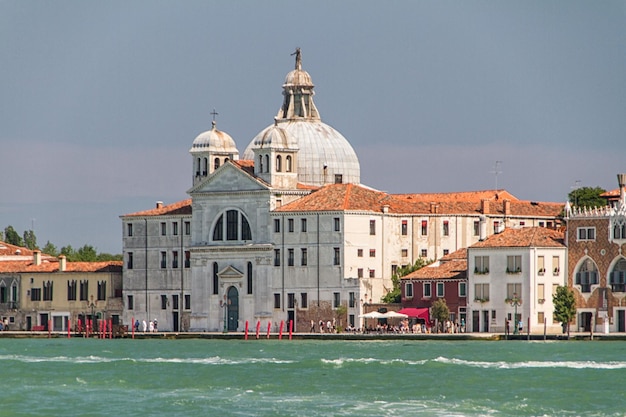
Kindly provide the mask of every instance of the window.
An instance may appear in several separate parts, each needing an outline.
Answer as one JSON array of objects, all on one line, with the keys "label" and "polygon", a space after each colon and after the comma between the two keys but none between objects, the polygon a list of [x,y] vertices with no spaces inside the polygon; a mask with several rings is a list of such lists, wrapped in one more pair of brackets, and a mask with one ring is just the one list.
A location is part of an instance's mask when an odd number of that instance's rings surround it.
[{"label": "window", "polygon": [[622,223],[624,224],[615,224],[613,228],[613,239],[617,240],[620,239],[626,239],[626,223]]},{"label": "window", "polygon": [[426,258],[428,256],[427,253],[427,249],[422,249],[421,252],[421,257]]},{"label": "window", "polygon": [[282,160],[281,155],[277,155],[276,158],[276,170],[277,172],[281,172],[282,170]]},{"label": "window", "polygon": [[480,283],[474,285],[474,289],[475,293],[474,297],[475,301],[484,302],[489,301],[489,284],[487,283]]},{"label": "window", "polygon": [[164,251],[162,251],[161,254],[161,265],[160,265],[162,269],[163,269],[167,267],[167,253]]},{"label": "window", "polygon": [[129,310],[133,310],[134,308],[134,299],[133,295],[128,295],[127,298],[127,309]]},{"label": "window", "polygon": [[184,253],[185,257],[185,261],[184,267],[186,268],[190,268],[190,251],[185,251]]},{"label": "window", "polygon": [[301,218],[301,232],[307,232],[307,219],[303,218],[302,220]]},{"label": "window", "polygon": [[164,236],[166,235],[166,229],[167,231],[166,224],[165,222],[161,222],[161,235]]},{"label": "window", "polygon": [[443,282],[437,282],[436,287],[437,294],[436,296],[440,298],[444,297],[445,295],[444,290],[445,286]]},{"label": "window", "polygon": [[226,239],[230,241],[237,240],[238,238],[237,234],[238,228],[238,211],[234,210],[228,210],[226,213]]},{"label": "window", "polygon": [[475,265],[474,272],[478,274],[487,274],[489,271],[489,256],[475,256]]},{"label": "window", "polygon": [[172,297],[172,306],[173,310],[178,310],[179,308],[179,297],[177,294],[173,294]]},{"label": "window", "polygon": [[545,313],[543,312],[537,312],[537,319],[539,324],[544,323],[545,319]]},{"label": "window", "polygon": [[215,223],[213,234],[213,241],[222,241],[225,234],[228,241],[241,240],[251,240],[251,230],[247,219],[244,214],[236,210],[229,210],[225,213],[226,217],[226,221],[224,225],[224,214],[220,215]]},{"label": "window", "polygon": [[544,275],[545,273],[545,260],[544,256],[538,256],[537,259],[538,276],[539,275]]},{"label": "window", "polygon": [[577,228],[577,241],[595,240],[595,227],[581,227]]},{"label": "window", "polygon": [[447,220],[443,221],[443,236],[449,236],[449,222],[450,221]]},{"label": "window", "polygon": [[167,295],[161,295],[161,309],[163,310],[167,309]]},{"label": "window", "polygon": [[172,233],[175,237],[176,236],[178,235],[178,222],[173,222],[172,225]]},{"label": "window", "polygon": [[370,249],[369,252],[369,256],[371,257],[375,257],[376,255],[376,250],[374,249]]},{"label": "window", "polygon": [[341,184],[343,182],[342,179],[342,174],[335,174],[335,184]]},{"label": "window", "polygon": [[280,249],[275,249],[274,252],[274,266],[280,266]]},{"label": "window", "polygon": [[401,227],[401,235],[406,236],[408,232],[408,221],[406,220],[402,220]]},{"label": "window", "polygon": [[301,293],[300,296],[301,297],[301,301],[300,305],[302,309],[307,308],[308,308],[308,297],[307,293]]},{"label": "window", "polygon": [[67,300],[70,301],[76,301],[77,297],[77,281],[75,280],[68,280],[68,289]]},{"label": "window", "polygon": [[214,295],[218,294],[219,288],[218,263],[214,261],[213,266],[213,286],[212,290]]},{"label": "window", "polygon": [[512,299],[516,297],[521,300],[522,292],[522,287],[521,283],[508,283],[507,286],[507,299]]},{"label": "window", "polygon": [[413,283],[409,282],[405,283],[405,298],[413,298]]},{"label": "window", "polygon": [[359,278],[363,278],[363,268],[358,268],[357,271],[357,277]]},{"label": "window", "polygon": [[398,266],[399,265],[393,264],[391,266],[391,275],[393,276],[397,274]]},{"label": "window", "polygon": [[274,309],[280,309],[281,302],[281,298],[279,293],[274,293]]},{"label": "window", "polygon": [[333,295],[333,308],[335,309],[339,307],[340,305],[340,293],[338,292],[334,292]]},{"label": "window", "polygon": [[449,254],[449,249],[444,249],[443,251],[443,255],[445,256]]},{"label": "window", "polygon": [[473,235],[475,236],[479,236],[480,232],[480,222],[478,221],[474,221],[473,226]]},{"label": "window", "polygon": [[359,257],[363,257],[363,249],[357,249],[357,256]]},{"label": "window", "polygon": [[340,248],[334,248],[334,265],[340,265]]},{"label": "window", "polygon": [[519,255],[511,255],[507,256],[507,267],[506,272],[509,273],[519,273],[522,271],[521,266],[521,256]]},{"label": "window", "polygon": [[184,224],[185,231],[185,235],[190,235],[191,233],[191,226],[189,221],[185,221]]},{"label": "window", "polygon": [[369,269],[369,277],[371,278],[375,278],[375,269]]},{"label": "window", "polygon": [[560,267],[559,256],[553,256],[552,259],[552,269],[553,275],[558,276],[560,272]]},{"label": "window", "polygon": [[459,297],[466,297],[467,295],[467,283],[465,282],[460,282],[459,285],[458,291]]},{"label": "window", "polygon": [[369,234],[371,235],[375,235],[376,233],[376,221],[374,220],[370,220],[370,230]]},{"label": "window", "polygon": [[102,301],[106,300],[106,281],[102,280],[104,281],[98,281],[97,286],[98,284],[97,293],[97,297],[98,301]]},{"label": "window", "polygon": [[127,255],[127,269],[133,269],[133,261],[134,259],[133,252],[129,252]]},{"label": "window", "polygon": [[537,301],[541,304],[545,302],[545,285],[542,283],[537,285]]},{"label": "window", "polygon": [[500,224],[499,221],[494,221],[493,224],[493,233],[495,234],[499,233],[500,229],[499,231]]},{"label": "window", "polygon": [[424,298],[428,298],[432,297],[431,283],[430,282],[427,282],[423,283],[423,296]]},{"label": "window", "polygon": [[31,294],[31,301],[41,301],[41,288],[33,288],[30,290]]},{"label": "window", "polygon": [[306,266],[308,263],[308,259],[307,250],[306,248],[302,248],[301,251],[301,266]]},{"label": "window", "polygon": [[216,222],[213,234],[213,240],[216,241],[222,241],[223,239],[223,215],[221,215]]},{"label": "window", "polygon": [[280,231],[280,219],[274,219],[274,231],[275,233],[279,233]]},{"label": "window", "polygon": [[241,218],[242,223],[241,234],[241,240],[250,240],[252,239],[251,230],[248,221],[246,217],[242,215]]},{"label": "window", "polygon": [[428,224],[427,220],[422,220],[421,225],[421,234],[422,236],[426,236],[428,231]]},{"label": "window", "polygon": [[288,218],[288,232],[293,233],[294,231],[294,219],[290,218],[289,220]]},{"label": "window", "polygon": [[247,294],[253,294],[253,273],[252,275],[253,269],[252,262],[248,262],[247,265]]},{"label": "window", "polygon": [[408,255],[408,249],[401,249],[401,256],[403,257],[407,257]]},{"label": "window", "polygon": [[615,265],[610,273],[609,278],[609,283],[613,292],[626,292],[626,259],[621,258]]},{"label": "window", "polygon": [[294,266],[294,250],[293,248],[289,248],[288,251],[288,266]]},{"label": "window", "polygon": [[172,254],[172,268],[176,269],[177,267],[178,269],[178,260],[179,262],[178,255],[178,251],[173,251]]},{"label": "window", "polygon": [[190,310],[191,308],[190,298],[190,294],[186,294],[184,295],[185,301],[185,307],[183,307],[187,310]]},{"label": "window", "polygon": [[340,218],[336,217],[334,219],[334,231],[338,232],[339,230],[340,232]]},{"label": "window", "polygon": [[127,226],[127,236],[132,237],[133,235],[133,225],[132,223],[128,223]]},{"label": "window", "polygon": [[289,155],[285,157],[286,163],[286,172],[292,172],[292,159],[290,155]]},{"label": "window", "polygon": [[288,293],[288,304],[287,308],[292,309],[296,308],[295,307],[295,293]]},{"label": "window", "polygon": [[88,281],[86,280],[81,280],[79,283],[79,295],[80,301],[87,301],[88,299]]}]

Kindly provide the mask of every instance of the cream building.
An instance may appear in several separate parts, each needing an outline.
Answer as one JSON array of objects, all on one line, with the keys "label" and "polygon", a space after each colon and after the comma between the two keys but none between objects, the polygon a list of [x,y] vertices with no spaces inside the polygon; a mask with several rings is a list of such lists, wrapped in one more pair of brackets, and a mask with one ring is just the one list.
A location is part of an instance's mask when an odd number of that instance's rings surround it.
[{"label": "cream building", "polygon": [[[311,321],[336,319],[341,326],[348,324],[359,326],[364,304],[376,302],[392,288],[391,277],[397,267],[413,263],[420,257],[435,259],[478,241],[481,230],[486,234],[509,227],[537,226],[554,227],[562,208],[560,204],[521,201],[503,190],[442,194],[413,194],[391,195],[360,184],[360,165],[354,149],[340,133],[323,122],[313,100],[314,86],[310,75],[302,69],[301,55],[297,50],[295,68],[287,74],[283,87],[283,103],[273,122],[251,140],[240,159],[235,141],[213,123],[212,128],[196,137],[191,147],[192,187],[188,190],[189,200],[121,216],[123,226],[125,322],[139,316],[158,320],[160,330],[228,331],[243,330],[247,320],[252,328],[257,322],[270,323],[276,331],[281,321],[294,320],[296,330],[309,331]],[[187,268],[172,264],[174,258],[189,260]],[[346,307],[345,313],[336,315],[338,306]]]}]

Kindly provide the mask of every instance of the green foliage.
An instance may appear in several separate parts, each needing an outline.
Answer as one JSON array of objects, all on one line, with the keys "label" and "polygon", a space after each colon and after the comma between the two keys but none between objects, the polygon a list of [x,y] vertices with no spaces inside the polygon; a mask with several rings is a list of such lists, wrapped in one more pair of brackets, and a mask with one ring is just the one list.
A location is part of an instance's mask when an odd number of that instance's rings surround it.
[{"label": "green foliage", "polygon": [[24,242],[22,238],[15,230],[11,225],[10,225],[5,228],[4,233],[6,241],[4,242],[14,245],[22,247],[25,247]]},{"label": "green foliage", "polygon": [[432,303],[431,310],[432,317],[440,323],[442,323],[449,319],[450,315],[449,309],[444,298],[440,298]]},{"label": "green foliage", "polygon": [[400,278],[408,274],[432,263],[434,260],[428,260],[420,258],[412,265],[408,265],[403,268],[398,268],[395,274],[392,275],[392,281],[393,287],[391,291],[381,298],[381,302],[386,303],[400,303],[401,299],[401,295]]},{"label": "green foliage", "polygon": [[43,247],[42,252],[51,256],[55,256],[55,257],[59,255],[57,247],[49,241],[47,241],[46,245]]},{"label": "green foliage", "polygon": [[607,205],[607,200],[599,196],[603,193],[607,191],[600,187],[582,187],[571,191],[568,195],[568,199],[572,206],[593,208],[594,207],[602,207]]},{"label": "green foliage", "polygon": [[568,339],[570,334],[569,325],[576,315],[576,302],[574,292],[566,286],[558,286],[556,292],[553,296],[554,314],[555,319],[567,326],[567,331]]},{"label": "green foliage", "polygon": [[123,260],[123,256],[124,255],[120,254],[99,253],[97,256],[97,261],[121,261]]},{"label": "green foliage", "polygon": [[26,230],[28,231],[24,231],[23,236],[24,246],[31,250],[33,250],[38,249],[36,236],[33,230]]}]

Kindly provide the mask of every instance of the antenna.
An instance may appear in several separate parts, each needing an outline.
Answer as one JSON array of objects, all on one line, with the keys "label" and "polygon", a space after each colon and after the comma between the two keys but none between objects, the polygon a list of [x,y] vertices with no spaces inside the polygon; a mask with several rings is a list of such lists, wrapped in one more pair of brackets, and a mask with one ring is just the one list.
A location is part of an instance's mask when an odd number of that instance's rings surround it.
[{"label": "antenna", "polygon": [[574,185],[570,188],[575,191],[573,192],[574,196],[574,206],[576,206],[578,205],[577,201],[578,197],[578,193],[577,190],[582,187],[581,186],[582,181],[580,180],[576,180]]},{"label": "antenna", "polygon": [[502,165],[502,161],[495,161],[495,164],[492,172],[491,170],[490,173],[495,174],[495,190],[497,193],[498,189],[498,175],[502,173],[502,172],[500,169],[501,163]]}]

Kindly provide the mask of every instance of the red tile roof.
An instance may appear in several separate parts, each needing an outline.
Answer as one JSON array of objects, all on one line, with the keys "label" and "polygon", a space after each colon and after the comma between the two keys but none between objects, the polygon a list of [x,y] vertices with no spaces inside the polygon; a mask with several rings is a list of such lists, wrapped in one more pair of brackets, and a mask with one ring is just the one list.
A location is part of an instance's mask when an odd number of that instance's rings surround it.
[{"label": "red tile roof", "polygon": [[409,279],[417,280],[446,279],[465,280],[467,275],[467,259],[456,259],[451,261],[442,262],[438,265],[432,264],[412,272],[401,278],[402,280]]},{"label": "red tile roof", "polygon": [[[15,260],[15,261],[33,259],[34,251],[27,248],[14,245],[1,241],[0,242],[0,261]],[[53,256],[41,253],[42,260],[50,259],[55,260],[57,259]]]},{"label": "red tile roof", "polygon": [[477,202],[484,200],[496,201],[501,200],[518,200],[517,198],[505,190],[483,190],[481,191],[467,191],[461,192],[439,193],[402,194],[394,195],[398,198],[431,202],[459,202],[463,201],[468,202],[470,201]]},{"label": "red tile roof", "polygon": [[173,215],[191,215],[192,211],[191,205],[192,199],[187,199],[178,202],[151,209],[128,214],[127,214],[122,217],[137,217],[150,216]]},{"label": "red tile roof", "polygon": [[[59,272],[60,263],[56,262],[42,261],[41,265],[36,265],[31,261],[8,261],[6,262],[0,262],[0,273],[44,273]],[[123,261],[106,261],[104,262],[67,262],[65,272],[122,272]]]},{"label": "red tile roof", "polygon": [[529,227],[517,229],[505,229],[502,233],[491,235],[485,240],[474,244],[469,248],[486,248],[509,247],[564,247],[564,234],[562,230],[556,230],[540,227]]}]

